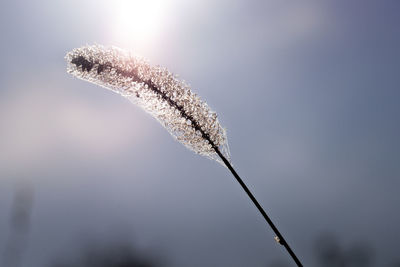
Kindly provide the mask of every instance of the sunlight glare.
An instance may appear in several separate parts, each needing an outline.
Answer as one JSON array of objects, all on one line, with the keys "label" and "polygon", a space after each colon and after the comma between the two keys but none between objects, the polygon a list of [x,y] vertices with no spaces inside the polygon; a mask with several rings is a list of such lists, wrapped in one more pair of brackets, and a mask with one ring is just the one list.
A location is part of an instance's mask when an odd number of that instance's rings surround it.
[{"label": "sunlight glare", "polygon": [[156,38],[165,22],[165,15],[167,12],[168,1],[158,0],[119,0],[115,2],[115,18],[116,23],[114,33],[120,41],[129,43],[140,40],[140,42],[150,42]]}]

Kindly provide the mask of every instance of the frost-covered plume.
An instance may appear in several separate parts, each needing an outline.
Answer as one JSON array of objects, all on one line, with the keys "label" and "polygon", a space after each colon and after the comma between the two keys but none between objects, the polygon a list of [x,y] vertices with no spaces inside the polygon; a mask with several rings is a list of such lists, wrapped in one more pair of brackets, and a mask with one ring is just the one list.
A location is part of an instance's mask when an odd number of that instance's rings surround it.
[{"label": "frost-covered plume", "polygon": [[190,149],[200,154],[216,160],[225,165],[230,171],[276,234],[275,240],[285,247],[298,266],[303,266],[283,237],[256,199],[233,168],[230,159],[226,133],[219,123],[216,115],[190,88],[185,82],[180,80],[164,68],[157,66],[150,66],[147,61],[115,47],[106,47],[95,45],[75,49],[67,54],[66,59],[68,63],[68,72],[80,78],[102,86],[124,96],[141,107],[152,115],[178,140]]},{"label": "frost-covered plume", "polygon": [[76,48],[65,56],[68,63],[68,72],[79,78],[95,83],[120,94],[141,107],[157,119],[176,139],[195,152],[216,160],[222,163],[216,151],[218,149],[229,161],[230,157],[226,133],[218,121],[217,114],[210,109],[208,105],[197,96],[184,81],[180,80],[165,68],[158,66],[152,66],[144,59],[133,55],[116,47],[105,47],[98,45]]}]

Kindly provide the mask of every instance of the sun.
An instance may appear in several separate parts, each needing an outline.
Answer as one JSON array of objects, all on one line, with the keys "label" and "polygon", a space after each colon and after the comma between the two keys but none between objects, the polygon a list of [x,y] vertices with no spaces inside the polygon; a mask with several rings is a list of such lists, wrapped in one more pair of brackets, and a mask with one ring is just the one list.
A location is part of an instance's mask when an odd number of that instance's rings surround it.
[{"label": "sun", "polygon": [[121,42],[132,43],[138,41],[142,43],[152,42],[161,32],[168,14],[169,1],[157,0],[118,0],[113,2],[114,16],[114,27],[113,32],[114,38],[117,38]]}]

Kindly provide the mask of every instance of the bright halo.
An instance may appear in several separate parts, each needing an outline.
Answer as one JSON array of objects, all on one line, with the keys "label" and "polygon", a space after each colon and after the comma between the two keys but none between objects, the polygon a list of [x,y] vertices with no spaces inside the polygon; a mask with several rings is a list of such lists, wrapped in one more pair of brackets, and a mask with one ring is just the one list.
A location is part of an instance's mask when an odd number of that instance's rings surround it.
[{"label": "bright halo", "polygon": [[118,40],[124,42],[141,41],[142,43],[148,41],[148,42],[157,37],[165,21],[167,10],[166,11],[168,1],[164,0],[118,0],[112,3],[115,8],[114,16],[115,24],[114,32]]}]

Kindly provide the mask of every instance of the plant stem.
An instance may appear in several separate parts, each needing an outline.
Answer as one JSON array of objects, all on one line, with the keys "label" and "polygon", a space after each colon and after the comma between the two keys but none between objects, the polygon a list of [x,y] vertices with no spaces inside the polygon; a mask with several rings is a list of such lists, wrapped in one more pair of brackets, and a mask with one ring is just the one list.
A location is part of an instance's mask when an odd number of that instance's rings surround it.
[{"label": "plant stem", "polygon": [[269,217],[258,202],[254,196],[240,177],[233,168],[231,164],[229,162],[222,154],[217,147],[214,147],[214,149],[218,155],[242,187],[254,204],[275,233],[277,237],[277,242],[284,246],[290,255],[297,265],[297,266],[301,267],[303,266],[297,257],[283,237],[279,231],[273,223]]}]

